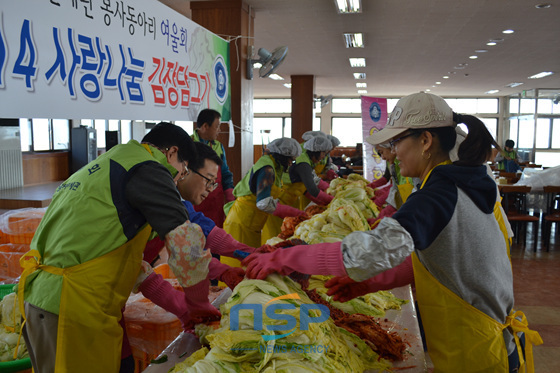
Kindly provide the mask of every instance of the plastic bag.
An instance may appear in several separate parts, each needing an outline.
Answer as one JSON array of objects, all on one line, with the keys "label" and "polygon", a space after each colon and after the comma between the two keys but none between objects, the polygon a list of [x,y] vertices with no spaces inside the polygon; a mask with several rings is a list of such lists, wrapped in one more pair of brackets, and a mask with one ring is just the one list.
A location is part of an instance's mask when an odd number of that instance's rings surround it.
[{"label": "plastic bag", "polygon": [[531,186],[531,192],[542,192],[544,186],[553,185],[560,185],[560,166],[555,167],[544,170],[529,168],[525,168],[520,179],[515,185],[522,185]]}]

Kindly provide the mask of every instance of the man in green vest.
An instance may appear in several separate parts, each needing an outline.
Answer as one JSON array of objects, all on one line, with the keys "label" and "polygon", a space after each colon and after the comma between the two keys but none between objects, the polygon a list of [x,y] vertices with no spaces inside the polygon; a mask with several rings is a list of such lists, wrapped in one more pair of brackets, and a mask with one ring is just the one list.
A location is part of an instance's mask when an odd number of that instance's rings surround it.
[{"label": "man in green vest", "polygon": [[30,250],[21,261],[24,268],[18,288],[21,309],[25,299],[25,325],[23,333],[35,372],[118,372],[121,364],[122,329],[119,325],[123,308],[140,272],[143,252],[153,229],[159,236],[164,238],[170,255],[168,263],[184,290],[192,324],[210,319],[218,319],[221,313],[208,302],[209,282],[207,278],[211,253],[205,249],[205,238],[201,228],[190,221],[174,181],[188,172],[188,164],[197,159],[193,141],[183,129],[170,123],[162,122],[155,126],[139,143],[135,140],[116,146],[79,170],[59,186],[32,240]]},{"label": "man in green vest", "polygon": [[205,216],[213,220],[218,227],[222,228],[225,219],[225,215],[223,209],[224,204],[234,200],[233,191],[234,186],[233,181],[233,175],[227,164],[225,151],[223,146],[217,139],[220,129],[220,123],[221,115],[218,111],[211,109],[203,109],[199,114],[197,119],[196,128],[192,136],[194,141],[201,142],[210,146],[218,155],[222,159],[222,164],[217,178],[218,186],[214,191],[210,193],[204,201],[199,205],[194,207],[196,211],[204,213]]},{"label": "man in green vest", "polygon": [[513,140],[509,139],[505,142],[504,150],[500,151],[495,158],[495,160],[498,164],[498,169],[508,172],[516,172],[521,170],[520,164],[525,164],[522,159],[514,149],[515,143]]}]

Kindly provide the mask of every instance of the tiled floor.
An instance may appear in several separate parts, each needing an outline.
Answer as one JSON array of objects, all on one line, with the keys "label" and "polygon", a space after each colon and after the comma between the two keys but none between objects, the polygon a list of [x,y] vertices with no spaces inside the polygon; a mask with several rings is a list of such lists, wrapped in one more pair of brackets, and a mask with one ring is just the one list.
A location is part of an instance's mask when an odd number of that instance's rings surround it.
[{"label": "tiled floor", "polygon": [[[532,251],[533,246],[531,241],[527,241],[527,248],[523,249],[522,245],[514,245],[511,251],[514,280],[515,308],[524,312],[528,320],[530,329],[538,331],[544,343],[534,348],[535,372],[540,373],[555,373],[560,372],[560,241],[560,235],[553,230],[553,236],[550,251],[546,253],[540,239],[537,245],[537,252]],[[531,237],[530,232],[527,237]]]}]

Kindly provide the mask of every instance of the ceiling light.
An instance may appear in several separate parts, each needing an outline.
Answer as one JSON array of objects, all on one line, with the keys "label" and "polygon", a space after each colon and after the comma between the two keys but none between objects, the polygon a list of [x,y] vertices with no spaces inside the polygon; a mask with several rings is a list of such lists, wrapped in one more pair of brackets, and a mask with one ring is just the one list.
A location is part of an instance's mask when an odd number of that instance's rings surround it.
[{"label": "ceiling light", "polygon": [[351,67],[366,67],[366,63],[365,58],[349,58],[350,63]]},{"label": "ceiling light", "polygon": [[480,53],[484,53],[488,51],[489,50],[483,49],[477,49],[479,50],[475,50],[475,52]]},{"label": "ceiling light", "polygon": [[449,76],[443,76],[443,79],[449,79]]},{"label": "ceiling light", "polygon": [[439,82],[435,82],[436,85],[438,85],[442,83],[438,81]]},{"label": "ceiling light", "polygon": [[368,91],[366,90],[358,90],[358,92],[357,90],[358,94],[367,94]]},{"label": "ceiling light", "polygon": [[491,41],[491,42],[486,43],[486,45],[490,46],[494,46],[498,43],[494,42]]},{"label": "ceiling light", "polygon": [[361,0],[335,0],[338,12],[341,14],[345,14],[360,13],[362,12],[361,8]]},{"label": "ceiling light", "polygon": [[505,87],[513,88],[521,85],[525,83],[516,82],[512,82],[514,83],[507,84]]},{"label": "ceiling light", "polygon": [[283,84],[285,87],[291,89],[292,85],[292,83],[287,83]]},{"label": "ceiling light", "polygon": [[543,72],[527,77],[530,79],[537,79],[541,78],[554,74],[554,72]]},{"label": "ceiling light", "polygon": [[541,4],[539,4],[535,6],[538,9],[546,9],[551,7],[551,4],[545,3]]},{"label": "ceiling light", "polygon": [[366,73],[353,73],[354,78],[357,79],[366,79]]},{"label": "ceiling light", "polygon": [[430,92],[432,90],[429,89],[425,89],[426,92]]},{"label": "ceiling light", "polygon": [[284,80],[284,78],[277,74],[272,74],[268,76],[270,79],[277,80]]},{"label": "ceiling light", "polygon": [[472,55],[468,57],[471,59],[476,59],[479,57],[475,55]]},{"label": "ceiling light", "polygon": [[356,83],[356,88],[365,88],[367,87],[367,83]]},{"label": "ceiling light", "polygon": [[343,35],[346,48],[364,48],[363,38],[363,34],[361,33],[344,33]]},{"label": "ceiling light", "polygon": [[253,68],[258,69],[260,69],[262,66],[263,65],[259,62],[253,64]]},{"label": "ceiling light", "polygon": [[499,92],[499,90],[492,90],[485,92],[485,94],[494,94]]},{"label": "ceiling light", "polygon": [[502,33],[506,34],[510,34],[514,33],[514,30],[510,29],[505,29],[507,30],[503,30]]}]

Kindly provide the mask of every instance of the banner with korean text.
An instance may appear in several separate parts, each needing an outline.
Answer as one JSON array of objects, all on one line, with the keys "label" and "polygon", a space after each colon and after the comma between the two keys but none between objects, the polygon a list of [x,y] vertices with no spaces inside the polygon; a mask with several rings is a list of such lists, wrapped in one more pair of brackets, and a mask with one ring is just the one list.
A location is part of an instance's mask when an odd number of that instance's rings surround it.
[{"label": "banner with korean text", "polygon": [[195,121],[200,110],[210,107],[222,113],[222,120],[228,121],[231,117],[229,61],[229,43],[157,0],[11,0],[2,2],[0,9],[0,117],[7,118],[110,119],[141,120],[184,120]]},{"label": "banner with korean text", "polygon": [[364,178],[371,181],[376,180],[382,177],[385,170],[385,162],[377,153],[372,145],[366,141],[367,137],[380,130],[384,127],[387,121],[387,100],[384,98],[378,98],[361,96],[362,118],[363,142],[363,166]]}]

